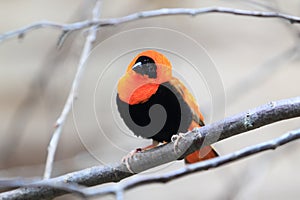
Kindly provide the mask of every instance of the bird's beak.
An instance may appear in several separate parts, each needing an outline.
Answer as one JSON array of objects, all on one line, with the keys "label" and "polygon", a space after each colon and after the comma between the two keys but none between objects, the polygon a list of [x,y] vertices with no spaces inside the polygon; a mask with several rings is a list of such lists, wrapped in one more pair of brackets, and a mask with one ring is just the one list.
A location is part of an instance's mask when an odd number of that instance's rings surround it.
[{"label": "bird's beak", "polygon": [[137,71],[142,67],[142,63],[140,62],[136,63],[134,66],[133,64],[132,70],[136,71],[137,69]]}]

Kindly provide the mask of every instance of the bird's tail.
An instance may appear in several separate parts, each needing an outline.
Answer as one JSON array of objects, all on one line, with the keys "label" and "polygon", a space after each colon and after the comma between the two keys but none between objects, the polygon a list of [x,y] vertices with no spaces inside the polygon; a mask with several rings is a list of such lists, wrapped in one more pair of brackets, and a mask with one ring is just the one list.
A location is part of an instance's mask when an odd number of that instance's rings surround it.
[{"label": "bird's tail", "polygon": [[206,146],[202,148],[198,150],[197,150],[185,157],[185,163],[190,164],[202,161],[209,159],[214,158],[219,156],[217,152],[210,146]]}]

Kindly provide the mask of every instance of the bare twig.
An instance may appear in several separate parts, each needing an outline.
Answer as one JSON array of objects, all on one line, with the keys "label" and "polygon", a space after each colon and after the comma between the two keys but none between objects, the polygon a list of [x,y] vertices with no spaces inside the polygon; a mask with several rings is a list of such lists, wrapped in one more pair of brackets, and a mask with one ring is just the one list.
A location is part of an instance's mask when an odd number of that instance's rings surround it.
[{"label": "bare twig", "polygon": [[66,32],[71,32],[88,28],[94,26],[100,27],[105,26],[110,26],[129,22],[134,21],[145,18],[150,18],[162,16],[179,15],[189,15],[194,16],[202,14],[215,13],[231,14],[235,15],[255,17],[266,18],[277,18],[285,20],[291,23],[300,23],[300,17],[281,13],[277,12],[272,12],[256,11],[237,9],[222,7],[209,7],[207,8],[165,8],[156,10],[144,11],[131,14],[123,17],[107,19],[97,19],[89,20],[68,24],[64,24],[48,21],[43,21],[32,24],[16,30],[10,31],[0,35],[0,42],[13,37],[22,37],[29,32],[37,29],[46,28],[50,28],[62,30]]},{"label": "bare twig", "polygon": [[[41,99],[40,97],[44,97],[48,85],[51,80],[57,69],[61,69],[61,63],[73,52],[69,49],[77,49],[72,41],[77,34],[74,34],[70,40],[64,42],[64,48],[61,48],[58,52],[56,48],[51,48],[43,60],[41,65],[39,69],[30,82],[28,87],[28,91],[25,96],[20,103],[16,108],[11,117],[5,131],[5,137],[1,137],[0,154],[0,168],[7,167],[14,158],[14,153],[17,151],[19,143],[21,143],[24,130],[26,129],[28,124],[34,115],[33,114],[37,105]],[[87,18],[86,12],[82,12],[82,9],[88,7],[93,2],[87,2],[80,4],[76,11],[71,15],[67,21],[81,20]]]},{"label": "bare twig", "polygon": [[51,179],[45,180],[40,180],[36,178],[25,178],[27,179],[21,178],[11,178],[9,179],[0,179],[0,188],[5,188],[5,189],[9,188],[22,187],[29,187],[33,188],[42,187],[46,187],[56,189],[58,189],[65,192],[77,194],[82,197],[85,197],[84,190],[86,187],[75,183],[55,182],[54,183]]},{"label": "bare twig", "polygon": [[[194,129],[193,131],[189,132],[178,142],[176,150],[174,148],[174,144],[173,142],[141,153],[135,154],[129,162],[131,169],[137,173],[175,160],[184,156],[190,153],[204,145],[209,145],[232,136],[270,124],[282,120],[284,120],[300,116],[300,97],[295,97],[297,98],[288,99],[269,103],[265,105],[252,109],[247,112],[242,113],[203,127]],[[68,174],[47,180],[56,183],[64,182],[81,184],[79,185],[91,186],[109,182],[116,182],[133,175],[126,167],[125,163],[120,163],[112,166],[97,166]],[[41,187],[39,188],[23,188],[0,194],[0,198],[9,197],[12,199],[18,199],[26,197],[32,199],[40,199],[41,196],[51,198],[61,195],[67,192],[57,189],[45,187]],[[279,144],[283,144],[298,136],[300,136],[292,132],[289,136],[281,138]],[[121,191],[116,185],[115,188],[107,193],[115,193],[116,190]],[[269,146],[267,145],[258,147],[262,150]],[[227,160],[219,160],[213,160],[220,162],[220,165]],[[199,166],[204,165],[199,162]]]},{"label": "bare twig", "polygon": [[[78,66],[77,72],[74,78],[70,92],[64,107],[61,114],[57,120],[55,126],[55,130],[52,137],[48,147],[48,152],[46,164],[44,174],[44,178],[46,179],[50,178],[52,170],[55,154],[60,137],[62,130],[63,126],[72,107],[74,101],[77,95],[77,92],[81,78],[85,68],[84,65],[88,57],[92,47],[92,43],[96,40],[97,27],[93,26],[92,26],[89,31],[81,56]],[[99,12],[100,8],[101,1],[97,1],[93,11],[93,20],[97,20],[100,14]]]}]

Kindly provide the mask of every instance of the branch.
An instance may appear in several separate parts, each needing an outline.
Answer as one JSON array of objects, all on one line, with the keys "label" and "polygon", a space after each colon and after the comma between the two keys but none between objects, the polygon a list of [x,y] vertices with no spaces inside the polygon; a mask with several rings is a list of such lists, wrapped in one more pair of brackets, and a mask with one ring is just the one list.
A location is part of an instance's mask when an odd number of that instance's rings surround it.
[{"label": "branch", "polygon": [[[83,190],[87,187],[74,183],[63,183],[65,182],[56,183],[52,182],[51,179],[41,181],[40,179],[34,178],[26,178],[28,179],[22,178],[11,178],[9,179],[5,179],[7,180],[0,179],[0,189],[4,188],[25,187],[37,188],[38,187],[49,187],[54,189],[58,189],[69,193],[74,193],[80,195],[81,197],[85,197]],[[4,199],[8,198],[9,197],[4,197]]]},{"label": "branch", "polygon": [[[74,101],[77,95],[77,92],[81,78],[82,75],[85,69],[85,63],[88,57],[92,47],[92,43],[96,40],[97,27],[93,26],[90,29],[86,39],[77,70],[77,72],[74,78],[70,92],[62,112],[57,120],[55,125],[55,129],[48,147],[48,152],[46,164],[44,174],[44,178],[46,179],[50,178],[52,170],[55,154],[60,137],[64,124],[71,109]],[[99,13],[101,2],[97,1],[93,11],[93,20],[97,20],[99,17],[100,13]]]},{"label": "branch", "polygon": [[1,35],[0,36],[0,42],[10,38],[16,37],[23,38],[27,33],[37,29],[46,28],[50,28],[62,30],[65,33],[76,31],[84,29],[95,26],[100,27],[106,26],[110,26],[135,21],[140,19],[157,17],[161,16],[180,15],[189,15],[194,16],[203,14],[214,13],[232,14],[235,15],[255,17],[266,18],[277,18],[285,20],[291,23],[300,23],[300,17],[281,13],[277,12],[255,11],[246,10],[229,8],[223,7],[210,7],[206,8],[165,8],[156,10],[144,11],[135,13],[125,16],[117,18],[105,19],[97,19],[89,20],[67,24],[63,24],[49,21],[45,21],[37,22],[19,29],[7,32]]},{"label": "branch", "polygon": [[[216,142],[233,136],[245,132],[273,123],[279,121],[296,117],[300,117],[300,97],[294,97],[296,98],[287,99],[269,103],[240,114],[226,118],[225,119],[203,127],[201,128],[197,128],[185,134],[182,139],[180,139],[176,148],[174,148],[174,142],[172,142],[144,152],[136,154],[129,161],[129,165],[134,172],[138,173],[146,170],[178,159],[186,155],[203,146],[212,144]],[[46,180],[54,184],[63,182],[68,183],[74,183],[87,186],[92,186],[110,182],[117,182],[125,178],[134,175],[128,171],[125,163],[120,163],[112,166],[97,166]],[[41,187],[33,188],[30,187],[26,188],[22,188],[0,194],[0,199],[7,197],[14,199],[26,198],[31,199],[39,199],[42,197],[52,198],[66,193],[65,191],[49,187]],[[290,141],[285,139],[282,141]],[[200,163],[199,163],[199,165],[205,165]],[[113,191],[109,193],[115,193]]]},{"label": "branch", "polygon": [[248,157],[248,156],[263,152],[267,150],[273,150],[280,146],[284,145],[290,142],[295,140],[300,139],[300,129],[291,131],[279,137],[269,141],[248,147],[227,155],[222,156],[212,159],[190,165],[187,165],[183,168],[161,175],[148,175],[140,176],[130,180],[123,182],[121,182],[116,185],[108,186],[100,188],[96,188],[92,187],[83,190],[79,192],[86,197],[99,196],[113,193],[117,195],[119,193],[123,192],[127,189],[130,189],[147,184],[154,183],[166,183],[189,174],[214,168]]},{"label": "branch", "polygon": [[114,194],[118,197],[120,197],[116,199],[122,199],[122,195],[124,191],[130,189],[147,184],[154,183],[166,183],[189,174],[214,168],[230,163],[255,154],[263,152],[267,150],[273,150],[278,147],[300,138],[300,129],[298,129],[285,134],[282,136],[272,140],[245,148],[236,152],[205,161],[186,166],[183,168],[169,172],[163,175],[146,175],[134,178],[128,181],[118,183],[117,185],[108,186],[100,188],[87,188],[78,184],[61,182],[55,184],[52,180],[44,181],[32,181],[31,179],[27,180],[26,179],[0,180],[0,186],[11,187],[47,187],[53,189],[58,189],[65,192],[78,194],[83,197],[88,197],[101,196],[109,194]]}]

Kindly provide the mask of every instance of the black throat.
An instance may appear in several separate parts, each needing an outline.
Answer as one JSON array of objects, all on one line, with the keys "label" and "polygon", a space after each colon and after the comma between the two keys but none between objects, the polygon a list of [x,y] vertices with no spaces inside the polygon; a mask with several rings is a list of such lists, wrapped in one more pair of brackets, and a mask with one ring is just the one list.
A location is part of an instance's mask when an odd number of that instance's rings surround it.
[{"label": "black throat", "polygon": [[[187,132],[192,120],[192,114],[191,110],[183,98],[173,86],[167,82],[160,85],[156,93],[151,96],[149,100],[143,103],[132,105],[130,105],[124,102],[117,95],[117,104],[119,112],[126,125],[132,130],[135,135],[140,136],[144,138],[151,138],[157,141],[162,142],[170,142],[172,136],[181,132]],[[159,104],[158,110],[164,108],[166,116],[162,117],[162,112],[154,112],[152,117],[152,121],[149,115],[150,108]],[[159,121],[162,118],[166,118],[162,125],[157,125],[157,128],[155,124],[151,127],[151,122]],[[148,126],[148,128],[144,127]]]}]

